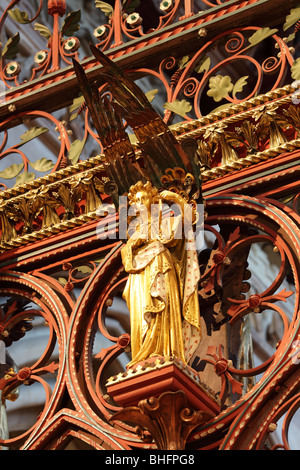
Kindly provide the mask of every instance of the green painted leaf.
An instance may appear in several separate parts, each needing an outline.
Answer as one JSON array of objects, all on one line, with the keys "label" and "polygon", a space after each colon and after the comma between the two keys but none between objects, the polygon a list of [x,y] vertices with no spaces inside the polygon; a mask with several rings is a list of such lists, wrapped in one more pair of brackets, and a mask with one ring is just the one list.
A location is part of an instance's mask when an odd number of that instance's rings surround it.
[{"label": "green painted leaf", "polygon": [[298,58],[298,59],[294,61],[291,67],[291,77],[295,80],[300,80],[300,58]]},{"label": "green painted leaf", "polygon": [[69,112],[71,113],[77,109],[83,104],[85,100],[83,96],[83,95],[80,96],[74,99],[72,104],[69,108]]},{"label": "green painted leaf", "polygon": [[136,11],[136,10],[140,5],[140,0],[124,0],[122,5],[123,11],[124,12],[128,14],[130,14]]},{"label": "green painted leaf", "polygon": [[249,39],[249,42],[251,46],[252,47],[257,44],[259,43],[268,37],[273,35],[274,34],[279,30],[277,29],[271,29],[268,27],[257,30]]},{"label": "green painted leaf", "polygon": [[20,37],[19,33],[16,33],[15,35],[8,39],[8,40],[3,48],[1,56],[6,59],[13,59],[15,56],[19,51],[19,45]]},{"label": "green painted leaf", "polygon": [[78,117],[78,113],[77,112],[73,114],[72,114],[69,119],[69,123],[70,122],[74,120]]},{"label": "green painted leaf", "polygon": [[21,172],[24,167],[24,164],[22,163],[20,164],[13,164],[4,170],[0,172],[0,177],[4,179],[11,179],[15,177]]},{"label": "green painted leaf", "polygon": [[209,90],[206,94],[211,97],[217,102],[221,101],[224,98],[226,98],[233,88],[233,85],[231,81],[231,77],[227,76],[217,75],[215,76],[210,78],[209,83]]},{"label": "green painted leaf", "polygon": [[77,163],[84,147],[86,140],[85,138],[83,141],[81,141],[77,139],[71,144],[69,153],[68,157],[71,162],[73,165]]},{"label": "green painted leaf", "polygon": [[295,39],[296,33],[294,32],[292,33],[286,38],[285,42],[287,43],[294,40]]},{"label": "green painted leaf", "polygon": [[178,65],[179,69],[182,69],[186,67],[189,61],[189,57],[188,55],[183,57],[179,60]]},{"label": "green painted leaf", "polygon": [[111,16],[114,10],[114,9],[111,5],[106,2],[98,0],[96,0],[95,5],[98,8],[107,16]]},{"label": "green painted leaf", "polygon": [[46,159],[45,157],[43,158],[38,160],[34,162],[30,162],[30,166],[37,171],[41,172],[45,172],[50,171],[54,166],[54,162],[53,164],[52,160]]},{"label": "green painted leaf", "polygon": [[180,116],[185,117],[187,113],[191,111],[192,109],[192,105],[184,99],[180,101],[179,100],[175,100],[172,102],[168,102],[164,104],[164,108],[169,110]]},{"label": "green painted leaf", "polygon": [[234,97],[235,97],[237,93],[242,92],[244,87],[247,83],[249,76],[244,76],[239,79],[238,79],[233,88],[233,92],[232,93]]},{"label": "green painted leaf", "polygon": [[49,131],[47,128],[43,127],[32,127],[22,135],[20,137],[21,141],[22,141],[18,146],[24,145],[26,143],[43,134]]},{"label": "green painted leaf", "polygon": [[158,89],[153,89],[149,91],[145,94],[145,95],[150,103],[152,102],[158,92]]},{"label": "green painted leaf", "polygon": [[300,6],[297,7],[292,9],[291,8],[289,15],[287,15],[285,22],[283,26],[283,30],[285,31],[288,29],[297,22],[300,18]]},{"label": "green painted leaf", "polygon": [[15,21],[21,24],[26,24],[30,22],[27,12],[22,12],[17,8],[13,10],[13,9],[8,10],[8,13],[11,18]]},{"label": "green painted leaf", "polygon": [[91,267],[87,266],[80,266],[76,268],[78,272],[80,272],[84,274],[89,274],[93,272],[91,271],[93,271]]},{"label": "green painted leaf", "polygon": [[75,32],[76,32],[80,29],[80,25],[79,23],[81,19],[81,12],[80,10],[76,10],[69,13],[66,17],[63,23],[61,31],[62,35],[69,37],[73,36]]},{"label": "green painted leaf", "polygon": [[44,25],[39,23],[35,23],[34,28],[34,30],[38,31],[40,34],[40,35],[44,37],[48,40],[52,35],[51,31]]},{"label": "green painted leaf", "polygon": [[58,278],[58,282],[64,286],[66,285],[68,281],[67,280],[67,279],[60,277]]},{"label": "green painted leaf", "polygon": [[16,182],[15,186],[21,185],[30,181],[34,180],[36,176],[34,173],[25,171],[20,175],[18,177],[17,175]]},{"label": "green painted leaf", "polygon": [[195,72],[200,73],[204,72],[205,71],[209,70],[211,64],[211,60],[209,56],[204,56],[198,63],[195,68]]}]

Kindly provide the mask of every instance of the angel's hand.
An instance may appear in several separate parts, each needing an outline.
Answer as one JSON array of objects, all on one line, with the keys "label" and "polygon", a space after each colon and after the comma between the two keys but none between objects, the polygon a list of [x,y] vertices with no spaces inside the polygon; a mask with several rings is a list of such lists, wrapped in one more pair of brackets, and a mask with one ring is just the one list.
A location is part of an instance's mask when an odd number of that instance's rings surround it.
[{"label": "angel's hand", "polygon": [[161,199],[169,201],[176,201],[177,197],[177,194],[171,191],[165,190],[160,193],[160,195]]}]

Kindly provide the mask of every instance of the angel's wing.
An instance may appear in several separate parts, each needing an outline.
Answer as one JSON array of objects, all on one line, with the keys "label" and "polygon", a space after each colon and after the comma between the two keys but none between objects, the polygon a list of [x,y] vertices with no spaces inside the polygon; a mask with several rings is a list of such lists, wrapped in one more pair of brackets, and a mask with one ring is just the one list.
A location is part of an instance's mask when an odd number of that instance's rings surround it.
[{"label": "angel's wing", "polygon": [[97,84],[90,84],[82,67],[74,58],[73,60],[74,68],[84,98],[100,140],[106,160],[105,164],[107,173],[109,177],[117,186],[120,194],[127,192],[130,186],[139,180],[145,179],[144,174],[139,171],[138,165],[133,165],[131,160],[134,160],[134,152],[127,133],[124,127],[121,116],[115,110],[113,105],[110,101],[107,96],[101,97],[98,88]]},{"label": "angel's wing", "polygon": [[[97,85],[90,85],[84,71],[78,62],[73,60],[74,66],[84,97],[100,139],[112,172],[111,176],[121,188],[128,185],[126,179],[131,181],[136,178],[133,184],[144,177],[149,180],[157,187],[161,187],[161,179],[167,169],[179,167],[195,176],[198,185],[199,181],[199,170],[196,165],[194,156],[184,150],[163,120],[155,110],[143,92],[116,63],[111,60],[95,46],[91,44],[90,48],[96,59],[103,67],[97,79]],[[130,162],[133,152],[128,136],[124,128],[123,121],[129,125],[138,139],[138,145],[141,150],[144,165],[137,170],[138,165],[134,165],[135,171],[125,175],[125,166],[130,166]],[[98,90],[99,85],[105,84],[113,98],[111,102],[107,99],[100,97]]]}]

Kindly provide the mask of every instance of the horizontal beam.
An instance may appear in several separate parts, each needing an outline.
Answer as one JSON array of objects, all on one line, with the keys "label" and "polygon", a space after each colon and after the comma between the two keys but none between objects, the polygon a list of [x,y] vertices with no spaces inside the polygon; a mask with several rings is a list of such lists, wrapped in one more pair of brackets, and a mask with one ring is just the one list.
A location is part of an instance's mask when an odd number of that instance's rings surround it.
[{"label": "horizontal beam", "polygon": [[[111,234],[111,242],[113,243],[113,235],[117,229],[118,223],[118,218],[116,214],[102,220],[98,218],[89,222],[69,229],[26,245],[10,249],[0,254],[0,272],[10,269],[38,269],[45,264],[46,258],[48,267],[59,260],[75,257],[84,257],[91,252],[97,252],[105,241],[99,239],[97,230],[101,223],[105,226],[105,230],[109,230]],[[297,150],[260,163],[252,167],[243,169],[207,182],[203,184],[203,194],[206,199],[216,196],[235,193],[251,196],[275,197],[275,198],[299,192],[300,186],[299,150]]]}]

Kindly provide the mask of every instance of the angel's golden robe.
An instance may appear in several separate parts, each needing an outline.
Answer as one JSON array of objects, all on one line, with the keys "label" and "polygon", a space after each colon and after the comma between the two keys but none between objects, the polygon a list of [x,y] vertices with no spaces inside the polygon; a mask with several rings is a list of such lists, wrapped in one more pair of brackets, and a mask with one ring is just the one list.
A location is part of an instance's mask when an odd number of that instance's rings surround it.
[{"label": "angel's golden robe", "polygon": [[122,250],[122,260],[129,277],[122,296],[126,301],[130,312],[131,330],[131,342],[132,360],[129,366],[145,360],[151,356],[175,356],[185,363],[190,361],[198,345],[200,338],[200,318],[198,298],[198,282],[200,277],[198,259],[195,249],[187,249],[185,238],[176,239],[174,236],[175,228],[167,238],[149,240],[138,248],[134,249],[129,240]]}]

